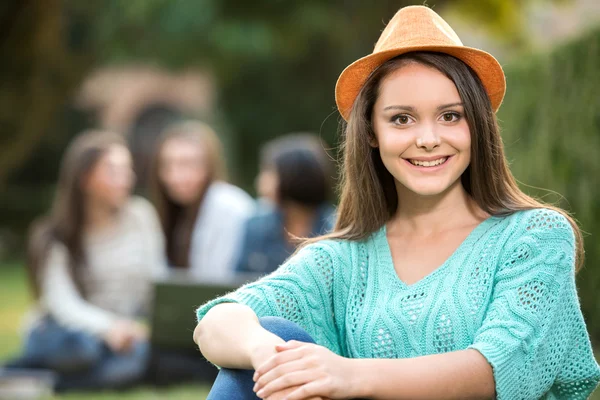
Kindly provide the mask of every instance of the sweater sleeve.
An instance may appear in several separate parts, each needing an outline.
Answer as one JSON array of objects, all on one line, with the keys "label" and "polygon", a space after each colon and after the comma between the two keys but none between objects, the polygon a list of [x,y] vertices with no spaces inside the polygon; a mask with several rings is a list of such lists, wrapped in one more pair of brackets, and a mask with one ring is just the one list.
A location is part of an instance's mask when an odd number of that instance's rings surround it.
[{"label": "sweater sleeve", "polygon": [[50,247],[41,281],[41,303],[48,312],[60,325],[89,333],[93,335],[101,335],[108,331],[118,317],[113,314],[87,302],[81,297],[68,271],[68,251],[62,244],[56,243]]},{"label": "sweater sleeve", "polygon": [[600,378],[600,371],[594,357],[582,315],[576,290],[574,266],[575,241],[572,228],[566,218],[557,212],[546,210],[533,210],[525,213],[520,225],[507,244],[507,249],[496,273],[492,298],[482,325],[475,336],[474,343],[469,347],[479,351],[488,361],[493,369],[498,399],[527,399],[540,398],[547,394],[552,398],[586,399],[594,389]]},{"label": "sweater sleeve", "polygon": [[198,309],[196,314],[199,322],[211,308],[218,304],[228,302],[244,304],[252,308],[258,317],[271,316],[281,317],[299,324],[311,335],[316,342],[339,354],[341,353],[338,331],[334,322],[333,289],[335,264],[337,260],[331,256],[333,251],[327,243],[320,242],[305,247],[273,273],[253,283],[247,284],[234,292],[209,302]]},{"label": "sweater sleeve", "polygon": [[224,183],[220,182],[213,184],[206,196],[200,210],[192,238],[189,261],[191,275],[195,278],[207,282],[226,282],[231,280],[235,271],[235,264],[238,258],[243,237],[245,223],[254,210],[254,203],[250,197],[240,189]]}]

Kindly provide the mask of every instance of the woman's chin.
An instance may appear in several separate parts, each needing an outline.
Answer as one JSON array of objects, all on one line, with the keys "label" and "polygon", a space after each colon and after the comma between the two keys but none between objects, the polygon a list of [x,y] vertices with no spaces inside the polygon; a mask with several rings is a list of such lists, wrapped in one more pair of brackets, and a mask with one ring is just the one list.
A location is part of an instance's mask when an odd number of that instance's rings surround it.
[{"label": "woman's chin", "polygon": [[404,185],[407,190],[415,195],[425,197],[432,197],[439,196],[445,193],[449,190],[451,185],[443,184],[435,184],[427,185],[420,184],[416,185]]}]

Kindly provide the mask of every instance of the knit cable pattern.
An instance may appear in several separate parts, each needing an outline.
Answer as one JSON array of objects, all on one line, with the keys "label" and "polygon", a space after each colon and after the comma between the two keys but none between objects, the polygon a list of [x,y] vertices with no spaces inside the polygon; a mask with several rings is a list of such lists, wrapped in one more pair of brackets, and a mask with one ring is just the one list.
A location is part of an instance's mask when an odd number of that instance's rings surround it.
[{"label": "knit cable pattern", "polygon": [[493,367],[498,399],[586,399],[600,381],[600,369],[594,358],[580,307],[575,284],[574,235],[570,225],[564,216],[552,210],[537,209],[490,218],[479,225],[442,266],[416,283],[408,285],[400,280],[395,271],[384,227],[363,242],[323,241],[306,247],[271,275],[200,307],[197,313],[199,321],[214,305],[225,302],[236,302],[248,305],[260,316],[280,316],[300,324],[318,343],[343,356],[355,358],[407,358],[467,349],[477,349]]}]

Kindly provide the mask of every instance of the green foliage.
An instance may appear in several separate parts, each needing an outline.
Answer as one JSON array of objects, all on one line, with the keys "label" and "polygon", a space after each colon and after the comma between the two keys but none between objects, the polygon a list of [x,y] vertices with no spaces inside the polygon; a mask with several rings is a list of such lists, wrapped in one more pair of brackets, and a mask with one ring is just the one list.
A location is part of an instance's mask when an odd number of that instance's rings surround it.
[{"label": "green foliage", "polygon": [[[598,78],[598,66],[600,62],[600,29],[595,29],[574,42],[558,47],[549,54],[542,54],[523,59],[506,69],[508,92],[499,113],[505,143],[509,159],[513,160],[511,168],[518,180],[533,187],[522,185],[525,191],[569,210],[579,222],[585,232],[586,264],[578,277],[582,305],[591,335],[596,342],[600,342],[600,303],[597,297],[600,286],[600,270],[598,266],[600,259],[600,156],[600,82]],[[534,188],[550,188],[554,193]]]},{"label": "green foliage", "polygon": [[[61,113],[79,83],[94,66],[120,62],[153,63],[176,69],[199,66],[214,71],[219,87],[220,107],[217,114],[226,116],[226,125],[233,133],[228,150],[234,174],[242,186],[250,190],[256,170],[258,149],[263,142],[283,133],[300,130],[318,132],[332,145],[336,142],[337,117],[332,90],[340,71],[350,62],[370,52],[386,22],[401,6],[424,3],[416,0],[362,2],[312,0],[291,2],[268,0],[250,3],[237,0],[111,0],[92,2],[49,0],[34,7],[21,0],[7,0],[0,9],[0,20],[5,39],[0,46],[2,58],[11,61],[0,68],[0,75],[9,86],[0,89],[0,124],[4,128],[0,134],[0,188],[22,183],[21,178],[27,174],[26,181],[36,177],[41,164],[37,159],[46,138],[50,136],[60,141],[61,149],[76,132],[72,125],[61,122],[68,118]],[[511,37],[521,21],[514,17],[530,2],[508,2],[488,1],[474,4],[472,0],[438,0],[428,2],[438,11],[456,9],[505,37]],[[54,153],[54,159],[40,172],[44,175],[56,170],[60,153]]]},{"label": "green foliage", "polygon": [[[230,162],[241,174],[239,184],[250,190],[256,171],[258,150],[261,144],[276,136],[293,131],[310,131],[318,133],[332,145],[336,144],[337,119],[333,90],[337,77],[347,64],[369,53],[388,19],[401,7],[413,4],[423,4],[423,1],[406,0],[398,2],[361,2],[310,0],[299,2],[272,0],[249,3],[232,0],[204,0],[193,2],[178,0],[129,1],[108,0],[95,23],[102,58],[111,61],[142,60],[164,64],[176,68],[194,65],[204,66],[214,71],[220,88],[220,103],[233,137],[229,153],[234,162]],[[428,3],[437,11],[454,10],[471,18],[510,42],[521,43],[521,14],[529,2],[512,1],[435,0]]]},{"label": "green foliage", "polygon": [[[61,0],[49,0],[42,2],[15,0],[5,0],[0,8],[0,56],[4,61],[0,66],[0,128],[0,192],[7,180],[10,172],[19,167],[30,158],[32,152],[54,124],[58,115],[91,66],[93,54],[89,50],[85,27],[90,15],[65,8]],[[89,6],[87,11],[91,12],[94,8]]]}]

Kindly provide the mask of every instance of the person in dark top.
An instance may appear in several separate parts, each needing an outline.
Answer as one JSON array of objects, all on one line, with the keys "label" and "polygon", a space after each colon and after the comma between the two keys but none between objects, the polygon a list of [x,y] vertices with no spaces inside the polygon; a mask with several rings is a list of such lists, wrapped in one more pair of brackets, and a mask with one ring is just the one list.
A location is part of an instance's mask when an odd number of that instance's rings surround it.
[{"label": "person in dark top", "polygon": [[243,243],[236,269],[237,273],[254,273],[265,274],[274,271],[295,251],[299,238],[314,237],[329,232],[334,225],[335,211],[329,200],[332,190],[332,170],[329,156],[324,149],[324,143],[313,134],[289,134],[267,143],[261,152],[261,163],[256,185],[259,198],[259,203],[256,214],[247,221]]}]

